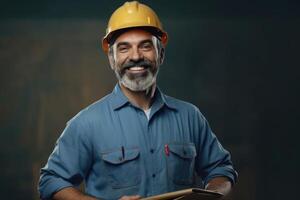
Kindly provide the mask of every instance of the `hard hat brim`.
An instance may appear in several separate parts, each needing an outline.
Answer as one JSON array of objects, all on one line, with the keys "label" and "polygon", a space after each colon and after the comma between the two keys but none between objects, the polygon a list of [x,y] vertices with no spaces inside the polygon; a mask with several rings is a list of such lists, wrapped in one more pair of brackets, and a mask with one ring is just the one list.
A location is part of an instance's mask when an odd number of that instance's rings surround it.
[{"label": "hard hat brim", "polygon": [[167,33],[155,27],[151,26],[136,26],[134,27],[128,27],[116,30],[111,32],[103,37],[102,42],[102,49],[103,49],[105,53],[107,53],[110,45],[113,45],[115,41],[120,35],[129,30],[136,29],[141,29],[146,31],[157,37],[162,43],[165,47],[166,45],[168,40],[168,36]]}]

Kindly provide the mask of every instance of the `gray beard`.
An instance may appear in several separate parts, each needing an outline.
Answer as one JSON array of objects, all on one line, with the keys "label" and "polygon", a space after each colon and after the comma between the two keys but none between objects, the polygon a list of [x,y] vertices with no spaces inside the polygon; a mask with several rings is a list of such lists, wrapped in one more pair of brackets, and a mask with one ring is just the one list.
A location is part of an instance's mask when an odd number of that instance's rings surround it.
[{"label": "gray beard", "polygon": [[143,91],[147,90],[156,82],[156,78],[158,73],[158,69],[157,71],[154,75],[150,72],[149,71],[147,76],[143,78],[139,77],[133,80],[129,79],[129,77],[125,74],[121,77],[119,73],[115,69],[115,73],[119,82],[123,84],[124,86],[132,91]]}]

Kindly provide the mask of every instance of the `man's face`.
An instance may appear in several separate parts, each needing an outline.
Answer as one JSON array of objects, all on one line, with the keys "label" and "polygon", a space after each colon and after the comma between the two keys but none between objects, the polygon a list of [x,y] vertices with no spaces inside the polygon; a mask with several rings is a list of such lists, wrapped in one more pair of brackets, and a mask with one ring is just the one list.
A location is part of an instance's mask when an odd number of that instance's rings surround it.
[{"label": "man's face", "polygon": [[156,78],[158,73],[158,69],[161,62],[161,57],[157,45],[157,38],[148,32],[141,30],[137,29],[133,29],[126,32],[120,35],[116,40],[109,54],[109,58],[112,69],[114,70],[118,79],[124,86],[133,91],[142,91],[146,90],[152,86],[156,82]]}]

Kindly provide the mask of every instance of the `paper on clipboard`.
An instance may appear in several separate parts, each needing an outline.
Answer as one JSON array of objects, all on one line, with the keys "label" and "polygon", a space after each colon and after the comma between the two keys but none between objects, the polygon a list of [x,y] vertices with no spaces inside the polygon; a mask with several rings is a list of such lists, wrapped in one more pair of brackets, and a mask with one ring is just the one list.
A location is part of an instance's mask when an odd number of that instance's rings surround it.
[{"label": "paper on clipboard", "polygon": [[173,192],[162,194],[141,199],[144,200],[197,200],[216,200],[222,197],[223,195],[220,193],[208,190],[206,190],[198,188],[191,188],[189,189],[181,190]]}]

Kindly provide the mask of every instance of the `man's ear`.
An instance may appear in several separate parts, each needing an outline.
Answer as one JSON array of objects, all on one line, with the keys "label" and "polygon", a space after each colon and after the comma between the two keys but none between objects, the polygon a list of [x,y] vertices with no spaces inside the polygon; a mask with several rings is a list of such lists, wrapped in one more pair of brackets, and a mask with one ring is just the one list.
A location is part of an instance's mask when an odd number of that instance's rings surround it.
[{"label": "man's ear", "polygon": [[159,61],[160,63],[158,64],[162,65],[164,60],[165,54],[165,49],[162,47],[160,51],[160,57]]},{"label": "man's ear", "polygon": [[113,54],[112,49],[109,49],[109,51],[107,55],[108,55],[108,59],[110,64],[111,69],[114,70],[115,62],[115,60]]}]

